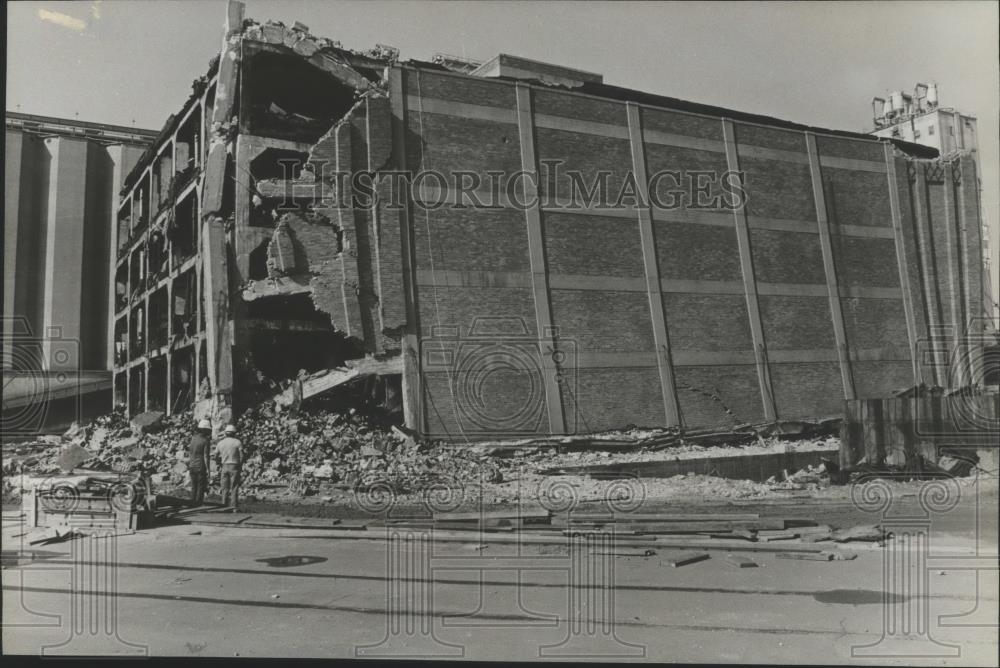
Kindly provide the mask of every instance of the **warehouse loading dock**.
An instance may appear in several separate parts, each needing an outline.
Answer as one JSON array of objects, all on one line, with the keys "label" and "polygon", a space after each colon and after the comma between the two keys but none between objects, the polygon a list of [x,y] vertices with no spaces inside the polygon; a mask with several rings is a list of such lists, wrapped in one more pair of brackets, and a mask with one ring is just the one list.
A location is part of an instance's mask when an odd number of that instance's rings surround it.
[{"label": "warehouse loading dock", "polygon": [[[990,333],[984,317],[978,178],[969,156],[942,161],[925,147],[816,128],[609,86],[596,75],[505,56],[482,67],[406,61],[386,46],[359,53],[310,34],[306,26],[244,20],[240,3],[232,3],[221,56],[128,179],[120,219],[130,222],[118,264],[131,302],[117,314],[115,333],[130,345],[115,371],[117,396],[135,414],[165,400],[168,413],[179,409],[173,364],[194,365],[190,387],[206,386],[217,415],[241,411],[273,387],[356,360],[397,358],[406,425],[422,436],[458,440],[590,432],[632,425],[687,428],[840,415],[845,399],[880,397],[921,382],[949,386],[982,384],[982,349]],[[450,175],[525,172],[497,206],[467,205],[470,194],[489,202],[490,192],[432,179],[391,181],[389,173],[426,174]],[[193,273],[199,304],[180,324],[175,299],[183,272]],[[358,207],[358,183],[337,174],[371,173],[378,204]],[[612,205],[566,199],[581,183],[601,185]],[[743,206],[732,207],[721,175],[742,172]],[[300,96],[299,79],[321,85],[328,97]],[[652,205],[677,200],[681,181],[689,199],[677,208]],[[165,398],[148,387],[153,377],[166,379]],[[165,188],[163,173],[174,169],[176,188]],[[192,218],[200,225],[193,241],[185,231]],[[193,163],[199,178],[175,176]],[[701,182],[692,173],[718,175]],[[684,179],[653,178],[666,172]]]}]

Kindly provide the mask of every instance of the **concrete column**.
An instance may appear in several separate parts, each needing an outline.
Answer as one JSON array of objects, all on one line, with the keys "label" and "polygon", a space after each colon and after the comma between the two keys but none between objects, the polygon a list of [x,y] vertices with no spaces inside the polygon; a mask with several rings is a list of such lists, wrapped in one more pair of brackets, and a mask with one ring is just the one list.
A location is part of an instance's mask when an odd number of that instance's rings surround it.
[{"label": "concrete column", "polygon": [[904,314],[907,329],[913,377],[913,383],[918,384],[922,381],[920,364],[918,358],[917,331],[914,312],[913,299],[908,268],[907,257],[901,219],[899,196],[899,189],[900,185],[897,179],[896,161],[891,144],[885,143],[884,147],[886,163],[893,234],[903,302]]},{"label": "concrete column", "polygon": [[[764,414],[767,421],[775,420],[777,416],[767,358],[767,350],[763,332],[749,233],[749,228],[745,208],[741,207],[733,210],[741,269],[755,359]],[[722,125],[728,171],[741,173],[733,122],[728,119],[722,119]]]},{"label": "concrete column", "polygon": [[64,138],[52,138],[45,141],[51,155],[45,251],[45,280],[43,290],[43,331],[35,334],[42,337],[44,364],[49,370],[77,370],[81,362],[79,350],[67,357],[68,349],[60,346],[60,355],[53,348],[53,339],[79,342],[81,335],[82,276],[84,267],[84,233],[86,202],[87,141]]},{"label": "concrete column", "polygon": [[3,341],[3,368],[7,369],[13,367],[13,336],[15,332],[13,316],[20,315],[14,310],[15,298],[15,286],[18,281],[18,235],[21,185],[23,136],[21,132],[5,131],[5,183],[4,248]]},{"label": "concrete column", "polygon": [[524,201],[529,204],[525,209],[529,259],[537,335],[540,346],[540,357],[550,434],[563,434],[567,432],[563,411],[559,381],[560,371],[555,362],[557,358],[557,344],[549,300],[548,274],[544,246],[544,237],[537,189],[538,175],[535,147],[533,112],[530,87],[517,83],[516,96],[522,170],[528,177],[521,179],[524,190]]},{"label": "concrete column", "polygon": [[651,213],[643,133],[640,112],[637,104],[629,102],[627,106],[627,114],[634,173],[640,200],[637,212],[646,283],[661,389],[667,426],[680,426],[680,413],[676,393],[676,388],[662,298],[661,285]]},{"label": "concrete column", "polygon": [[842,309],[840,293],[832,247],[831,231],[827,212],[820,160],[814,134],[806,132],[806,139],[818,227],[820,244],[830,304],[835,339],[844,392],[844,398],[850,400],[855,398],[855,392]]}]

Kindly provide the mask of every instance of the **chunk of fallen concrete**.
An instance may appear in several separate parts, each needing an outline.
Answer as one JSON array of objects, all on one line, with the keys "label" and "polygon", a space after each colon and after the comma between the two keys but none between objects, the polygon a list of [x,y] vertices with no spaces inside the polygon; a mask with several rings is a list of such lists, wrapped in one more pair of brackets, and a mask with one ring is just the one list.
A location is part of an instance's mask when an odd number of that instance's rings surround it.
[{"label": "chunk of fallen concrete", "polygon": [[159,411],[148,411],[135,416],[131,419],[130,423],[134,432],[140,434],[153,432],[162,428],[165,414]]},{"label": "chunk of fallen concrete", "polygon": [[887,535],[880,525],[858,525],[837,530],[832,533],[831,538],[836,542],[865,541],[865,542],[880,541],[884,540]]},{"label": "chunk of fallen concrete", "polygon": [[77,467],[94,456],[90,451],[76,444],[70,444],[62,449],[58,457],[57,462],[61,470],[67,473],[71,473]]}]

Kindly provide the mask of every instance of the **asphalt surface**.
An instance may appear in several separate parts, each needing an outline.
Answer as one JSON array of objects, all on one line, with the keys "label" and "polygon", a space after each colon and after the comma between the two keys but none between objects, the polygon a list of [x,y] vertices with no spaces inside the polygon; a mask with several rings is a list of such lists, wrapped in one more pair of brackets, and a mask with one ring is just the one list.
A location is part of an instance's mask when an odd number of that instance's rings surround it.
[{"label": "asphalt surface", "polygon": [[[404,532],[389,540],[383,528],[355,538],[332,537],[329,531],[184,525],[164,526],[110,539],[79,539],[49,545],[23,546],[17,513],[4,512],[3,653],[183,656],[457,658],[493,660],[649,660],[679,662],[996,665],[998,646],[997,504],[995,495],[961,504],[925,522],[916,497],[904,499],[890,523],[913,538],[928,530],[929,547],[922,552],[917,538],[891,542],[887,548],[862,544],[844,552],[857,555],[854,560],[824,562],[780,559],[773,553],[736,553],[757,563],[752,569],[728,564],[726,551],[711,551],[709,559],[674,568],[667,563],[676,551],[656,546],[652,556],[602,556],[590,545],[506,545],[476,534],[467,542],[432,542],[424,532]],[[810,518],[839,526],[872,518],[849,508],[803,502],[741,506],[740,512]]]}]

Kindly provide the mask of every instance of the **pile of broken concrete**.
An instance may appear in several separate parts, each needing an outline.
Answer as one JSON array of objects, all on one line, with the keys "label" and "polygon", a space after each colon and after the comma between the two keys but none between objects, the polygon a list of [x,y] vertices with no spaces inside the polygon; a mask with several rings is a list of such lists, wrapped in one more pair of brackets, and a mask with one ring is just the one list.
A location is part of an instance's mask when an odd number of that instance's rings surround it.
[{"label": "pile of broken concrete", "polygon": [[[322,409],[282,412],[268,401],[242,415],[237,422],[239,437],[244,442],[243,488],[250,493],[282,488],[296,496],[313,496],[325,488],[364,489],[376,483],[389,485],[396,493],[410,493],[438,485],[460,486],[472,481],[500,482],[503,475],[490,456],[462,453],[443,445],[420,443],[396,426],[378,424],[354,409],[344,412]],[[74,425],[62,437],[50,436],[4,448],[5,496],[19,496],[18,475],[42,476],[76,468],[148,474],[155,488],[162,493],[188,484],[188,447],[196,421],[191,411],[168,417],[154,410],[127,420],[120,411],[105,415],[85,425]]]}]

